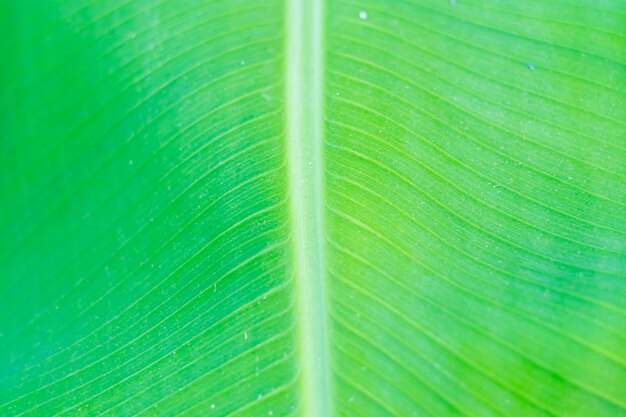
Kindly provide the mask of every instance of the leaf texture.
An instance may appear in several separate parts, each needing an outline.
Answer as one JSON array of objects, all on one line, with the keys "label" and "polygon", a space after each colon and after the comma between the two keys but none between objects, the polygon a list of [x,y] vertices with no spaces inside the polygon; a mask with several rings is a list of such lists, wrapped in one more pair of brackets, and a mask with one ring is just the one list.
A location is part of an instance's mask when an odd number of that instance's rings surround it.
[{"label": "leaf texture", "polygon": [[621,0],[505,1],[501,0],[103,0],[0,2],[0,168],[0,416],[331,416],[626,417],[626,4]]}]

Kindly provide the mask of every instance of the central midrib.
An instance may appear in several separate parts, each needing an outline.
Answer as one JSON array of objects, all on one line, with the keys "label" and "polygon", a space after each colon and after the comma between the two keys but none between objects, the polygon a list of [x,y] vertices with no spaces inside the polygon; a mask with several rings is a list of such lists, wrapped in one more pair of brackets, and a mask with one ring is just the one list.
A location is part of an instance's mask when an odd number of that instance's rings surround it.
[{"label": "central midrib", "polygon": [[286,0],[286,90],[287,150],[291,222],[295,280],[300,367],[301,409],[302,417],[327,417],[331,416],[330,385],[326,317],[327,312],[325,288],[323,238],[323,177],[322,158],[323,122],[323,0]]}]

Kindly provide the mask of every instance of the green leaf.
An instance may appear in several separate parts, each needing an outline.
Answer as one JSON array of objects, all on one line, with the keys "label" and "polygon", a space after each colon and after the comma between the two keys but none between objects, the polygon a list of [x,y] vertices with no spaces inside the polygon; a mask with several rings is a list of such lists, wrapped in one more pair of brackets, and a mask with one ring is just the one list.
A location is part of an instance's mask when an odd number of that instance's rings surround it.
[{"label": "green leaf", "polygon": [[337,416],[626,417],[626,4],[623,0],[229,0],[163,1],[134,0],[0,1],[0,388],[0,416]]}]

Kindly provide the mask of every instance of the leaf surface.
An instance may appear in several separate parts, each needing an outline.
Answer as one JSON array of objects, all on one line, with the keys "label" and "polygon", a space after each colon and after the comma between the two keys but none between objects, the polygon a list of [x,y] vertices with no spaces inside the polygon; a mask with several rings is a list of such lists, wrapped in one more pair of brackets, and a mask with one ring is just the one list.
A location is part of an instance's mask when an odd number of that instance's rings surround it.
[{"label": "leaf surface", "polygon": [[0,414],[8,416],[339,416],[626,417],[626,2],[619,0],[506,1],[502,0],[230,0],[215,1],[72,0],[0,2],[0,168]]}]

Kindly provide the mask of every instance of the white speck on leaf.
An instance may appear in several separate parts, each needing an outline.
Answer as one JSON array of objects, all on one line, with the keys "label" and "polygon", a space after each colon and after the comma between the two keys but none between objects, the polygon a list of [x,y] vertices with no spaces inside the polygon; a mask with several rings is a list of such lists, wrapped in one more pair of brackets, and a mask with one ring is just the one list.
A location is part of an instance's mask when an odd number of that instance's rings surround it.
[{"label": "white speck on leaf", "polygon": [[247,340],[248,338],[248,332],[246,331],[244,331],[244,339]]},{"label": "white speck on leaf", "polygon": [[359,18],[363,19],[367,19],[368,16],[366,12],[364,11],[360,11],[359,14]]},{"label": "white speck on leaf", "polygon": [[215,404],[211,404],[210,408],[211,406],[211,410],[212,408],[213,410],[217,407],[216,406]]},{"label": "white speck on leaf", "polygon": [[536,67],[532,64],[528,63],[527,65],[526,63],[527,68],[532,71],[536,71]]},{"label": "white speck on leaf", "polygon": [[456,7],[457,5],[457,0],[450,0],[449,2],[451,7]]}]

